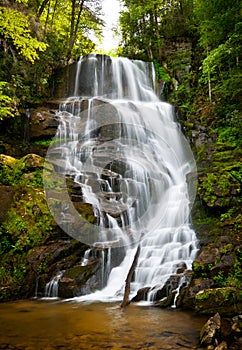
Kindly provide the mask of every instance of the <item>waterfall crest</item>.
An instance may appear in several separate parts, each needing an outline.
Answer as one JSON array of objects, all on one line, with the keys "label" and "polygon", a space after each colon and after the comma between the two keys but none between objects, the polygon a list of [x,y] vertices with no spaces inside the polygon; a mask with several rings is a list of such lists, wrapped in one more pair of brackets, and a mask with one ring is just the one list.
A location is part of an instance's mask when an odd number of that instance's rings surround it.
[{"label": "waterfall crest", "polygon": [[[117,297],[122,295],[125,280],[138,243],[140,243],[140,253],[131,288],[132,295],[142,288],[147,287],[147,298],[152,300],[170,278],[180,271],[190,269],[197,252],[197,238],[190,226],[189,213],[196,191],[196,165],[188,143],[180,130],[179,124],[175,120],[172,106],[159,100],[154,91],[154,70],[152,64],[120,58],[112,58],[100,55],[89,55],[80,59],[77,65],[75,83],[71,96],[62,103],[59,111],[60,123],[57,134],[47,153],[46,168],[52,167],[52,175],[46,172],[44,178],[47,202],[57,223],[72,237],[97,249],[106,250],[104,281],[101,285],[106,287],[93,295],[83,297],[98,299]],[[80,189],[81,202],[93,210],[92,221],[87,219],[68,193],[67,179],[72,180]],[[117,254],[122,254],[122,262],[116,266],[114,261]],[[175,289],[179,290],[179,283],[184,283],[184,274],[181,275]]]}]

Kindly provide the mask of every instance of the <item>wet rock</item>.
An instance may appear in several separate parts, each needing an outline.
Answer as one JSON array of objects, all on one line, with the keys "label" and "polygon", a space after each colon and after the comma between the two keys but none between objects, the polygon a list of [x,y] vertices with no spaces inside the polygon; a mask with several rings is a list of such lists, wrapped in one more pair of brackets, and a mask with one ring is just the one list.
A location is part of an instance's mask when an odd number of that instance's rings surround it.
[{"label": "wet rock", "polygon": [[0,169],[1,169],[5,166],[11,169],[13,169],[16,164],[19,161],[15,158],[4,154],[0,154]]},{"label": "wet rock", "polygon": [[24,168],[25,171],[32,171],[38,169],[42,169],[44,165],[44,158],[38,155],[34,154],[29,154],[23,157],[19,160],[19,164],[20,162]]},{"label": "wet rock", "polygon": [[211,269],[211,277],[216,276],[220,273],[222,272],[224,276],[227,276],[229,273],[235,262],[236,256],[235,258],[235,254],[227,254],[223,256],[222,255],[220,262],[213,267]]},{"label": "wet rock", "polygon": [[217,338],[219,337],[219,333],[221,325],[221,318],[218,312],[213,317],[211,317],[203,327],[200,333],[200,342],[202,346],[215,345],[217,342]]},{"label": "wet rock", "polygon": [[76,266],[69,269],[64,272],[62,277],[59,283],[59,297],[64,298],[70,298],[82,295],[93,292],[97,286],[96,287],[96,282],[95,278],[92,278],[96,272],[98,268],[98,261],[96,260],[91,264],[84,266]]},{"label": "wet rock", "polygon": [[151,288],[149,287],[146,287],[139,289],[137,292],[136,296],[132,298],[132,300],[130,301],[134,302],[138,302],[143,300],[147,300],[147,296],[149,291],[150,291]]},{"label": "wet rock", "polygon": [[202,248],[197,258],[194,260],[193,265],[193,270],[195,274],[198,274],[200,272],[204,273],[210,270],[211,263],[212,264],[214,264],[219,253],[219,247],[215,244],[208,244]]},{"label": "wet rock", "polygon": [[228,345],[227,345],[226,341],[222,341],[218,346],[216,346],[214,350],[227,350],[228,349]]},{"label": "wet rock", "polygon": [[242,343],[242,329],[237,327],[238,324],[236,324],[242,317],[240,314],[232,318],[222,318],[217,312],[213,317],[209,318],[209,319],[203,327],[200,333],[200,340],[202,347],[207,345],[206,349],[221,350],[240,350]]},{"label": "wet rock", "polygon": [[210,279],[203,278],[199,278],[195,279],[193,278],[187,287],[183,288],[179,296],[178,301],[179,299],[179,304],[182,308],[193,309],[195,306],[195,298],[197,294],[199,291],[208,289],[214,286],[214,281]]}]

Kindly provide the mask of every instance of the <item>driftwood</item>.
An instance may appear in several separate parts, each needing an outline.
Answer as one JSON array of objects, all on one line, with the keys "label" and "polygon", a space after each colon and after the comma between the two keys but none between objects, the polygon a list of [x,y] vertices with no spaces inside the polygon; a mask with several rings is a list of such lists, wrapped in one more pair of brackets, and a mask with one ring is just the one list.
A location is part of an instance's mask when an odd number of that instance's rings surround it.
[{"label": "driftwood", "polygon": [[137,247],[137,249],[131,266],[128,273],[127,277],[125,281],[125,290],[122,303],[121,303],[120,307],[123,308],[127,306],[130,302],[129,299],[130,289],[130,285],[132,277],[132,276],[137,265],[138,259],[140,252],[140,243]]}]

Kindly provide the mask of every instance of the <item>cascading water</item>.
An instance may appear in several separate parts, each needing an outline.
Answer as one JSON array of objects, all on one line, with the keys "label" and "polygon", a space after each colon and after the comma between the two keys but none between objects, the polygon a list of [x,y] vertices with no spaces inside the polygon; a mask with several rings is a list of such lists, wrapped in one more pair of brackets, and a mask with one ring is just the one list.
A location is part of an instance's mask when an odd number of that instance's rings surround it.
[{"label": "cascading water", "polygon": [[[152,301],[171,276],[179,275],[176,291],[184,280],[184,274],[178,272],[182,265],[184,270],[190,269],[198,249],[195,232],[190,228],[189,213],[196,189],[196,166],[191,150],[174,118],[172,105],[160,101],[153,90],[155,77],[152,64],[120,58],[112,58],[100,55],[90,55],[80,59],[77,65],[75,86],[69,97],[61,104],[59,113],[60,121],[58,132],[47,154],[46,169],[52,167],[52,174],[46,173],[44,177],[47,202],[58,224],[72,237],[102,251],[101,257],[105,265],[102,269],[102,287],[106,285],[105,289],[84,298],[107,299],[122,295],[125,280],[134,257],[137,245],[140,244],[140,253],[131,288],[132,296],[142,287],[149,287],[147,298]],[[66,178],[72,179],[80,188],[83,203],[92,207],[94,220],[86,220],[70,199],[66,183]],[[116,266],[114,260],[119,253],[122,257],[122,262]]]},{"label": "cascading water", "polygon": [[60,271],[51,281],[46,284],[45,289],[45,298],[58,298],[58,285],[61,278],[63,274],[63,271]]}]

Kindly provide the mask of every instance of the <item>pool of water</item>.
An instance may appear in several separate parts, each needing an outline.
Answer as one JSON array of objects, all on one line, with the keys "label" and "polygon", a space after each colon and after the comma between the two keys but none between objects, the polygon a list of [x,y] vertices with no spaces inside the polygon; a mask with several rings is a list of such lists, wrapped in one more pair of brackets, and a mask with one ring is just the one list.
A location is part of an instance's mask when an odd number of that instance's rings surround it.
[{"label": "pool of water", "polygon": [[85,303],[39,300],[30,300],[28,301],[19,301],[0,304],[0,349],[45,350],[62,349],[66,350],[113,349],[147,349],[151,350],[166,349],[197,349],[200,330],[206,319],[193,313],[176,310],[164,310],[156,307],[133,304],[122,310],[117,303]]}]

